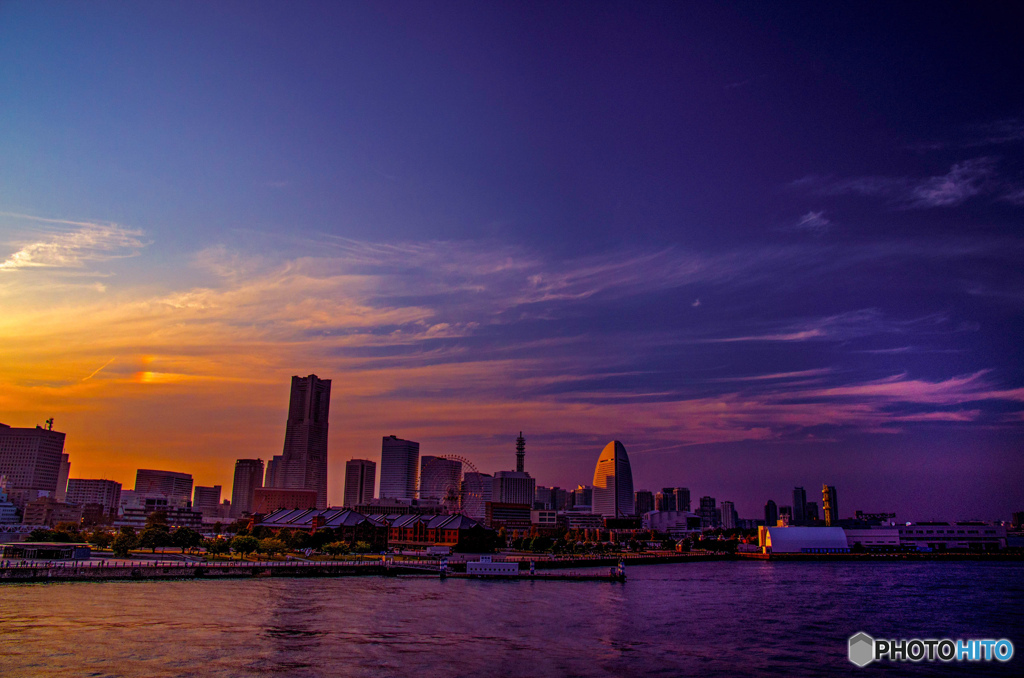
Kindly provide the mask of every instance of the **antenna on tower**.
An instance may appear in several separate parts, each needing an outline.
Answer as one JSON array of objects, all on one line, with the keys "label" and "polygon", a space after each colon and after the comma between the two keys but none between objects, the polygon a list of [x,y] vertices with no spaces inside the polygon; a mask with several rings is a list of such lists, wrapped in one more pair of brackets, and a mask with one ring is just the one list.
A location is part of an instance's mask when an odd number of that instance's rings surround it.
[{"label": "antenna on tower", "polygon": [[525,440],[521,430],[516,440],[516,448],[517,466],[516,470],[521,473],[524,472],[525,450]]},{"label": "antenna on tower", "polygon": [[53,429],[53,425],[54,419],[55,418],[51,417],[44,422],[47,426],[47,430],[52,431]]}]

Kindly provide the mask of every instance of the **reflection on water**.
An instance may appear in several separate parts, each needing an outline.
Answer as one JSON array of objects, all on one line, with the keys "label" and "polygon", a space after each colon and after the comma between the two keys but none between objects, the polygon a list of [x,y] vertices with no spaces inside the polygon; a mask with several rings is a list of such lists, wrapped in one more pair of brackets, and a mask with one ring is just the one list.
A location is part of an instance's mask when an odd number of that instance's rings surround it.
[{"label": "reflection on water", "polygon": [[1019,653],[1009,665],[873,665],[870,670],[889,670],[890,675],[1024,675],[1024,568],[1019,564],[961,563],[719,563],[634,567],[626,585],[592,582],[514,582],[413,578],[280,579],[3,585],[0,589],[0,676],[45,676],[605,676],[866,675],[846,661],[846,638],[861,630],[877,637],[1008,637]]}]

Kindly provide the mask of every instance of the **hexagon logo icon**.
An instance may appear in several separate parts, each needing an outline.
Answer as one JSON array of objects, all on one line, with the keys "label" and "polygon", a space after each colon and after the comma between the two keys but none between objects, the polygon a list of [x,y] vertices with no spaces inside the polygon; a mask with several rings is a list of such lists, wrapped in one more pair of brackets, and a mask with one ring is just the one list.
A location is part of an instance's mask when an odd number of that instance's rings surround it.
[{"label": "hexagon logo icon", "polygon": [[861,632],[849,638],[848,658],[851,662],[859,667],[863,667],[872,662],[874,658],[874,639],[865,633]]}]

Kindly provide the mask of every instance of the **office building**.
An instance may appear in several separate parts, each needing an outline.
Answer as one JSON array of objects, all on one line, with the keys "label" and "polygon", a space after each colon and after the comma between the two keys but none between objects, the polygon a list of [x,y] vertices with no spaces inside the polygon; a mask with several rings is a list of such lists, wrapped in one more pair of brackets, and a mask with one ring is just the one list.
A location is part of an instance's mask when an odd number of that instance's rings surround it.
[{"label": "office building", "polygon": [[658,492],[655,496],[655,510],[660,511],[676,511],[676,498],[674,488],[663,488],[661,492]]},{"label": "office building", "polygon": [[197,486],[194,488],[193,503],[193,509],[203,514],[204,519],[213,520],[217,520],[221,498],[222,486],[216,485],[211,487],[205,486]]},{"label": "office building", "polygon": [[369,460],[353,459],[346,462],[345,484],[343,506],[350,508],[360,505],[370,504],[374,497],[376,473],[376,463]]},{"label": "office building", "polygon": [[66,502],[67,494],[67,488],[70,470],[70,462],[68,453],[61,454],[61,461],[58,473],[58,480],[55,495],[55,499],[59,502]]},{"label": "office building", "polygon": [[573,492],[573,509],[580,511],[584,510],[588,510],[592,507],[593,497],[593,487],[579,484]]},{"label": "office building", "polygon": [[16,428],[0,423],[0,477],[6,477],[6,489],[9,501],[22,510],[28,502],[44,495],[55,499],[66,434],[38,426],[34,428]]},{"label": "office building", "polygon": [[805,522],[808,524],[813,524],[819,521],[819,511],[817,502],[810,502],[810,501],[805,504]]},{"label": "office building", "polygon": [[557,511],[565,510],[570,507],[569,498],[570,492],[559,487],[552,487],[551,491],[552,495],[553,509]]},{"label": "office building", "polygon": [[288,414],[283,452],[271,459],[266,473],[265,486],[277,489],[297,489],[314,490],[317,494],[316,507],[324,510],[327,506],[328,429],[331,380],[321,379],[312,374],[306,377],[292,376]]},{"label": "office building", "polygon": [[417,496],[418,480],[419,443],[398,438],[393,435],[382,438],[381,472],[380,477],[380,498],[411,500]]},{"label": "office building", "polygon": [[655,510],[655,501],[654,494],[647,490],[639,490],[634,493],[634,502],[636,514],[641,516],[651,511]]},{"label": "office building", "polygon": [[620,441],[612,441],[602,450],[595,468],[592,512],[611,519],[630,517],[635,515],[633,483],[630,464],[626,450]]},{"label": "office building", "polygon": [[83,513],[82,507],[59,502],[50,497],[41,497],[27,503],[24,510],[22,524],[28,525],[53,527],[60,523],[72,523],[77,526],[81,524]]},{"label": "office building", "polygon": [[826,526],[833,526],[838,525],[838,519],[839,521],[836,492],[835,486],[823,485],[822,492],[822,509],[824,514],[824,518]]},{"label": "office building", "polygon": [[236,518],[252,513],[255,490],[263,487],[264,463],[262,459],[238,459],[235,464],[232,490],[231,507],[231,516]]},{"label": "office building", "polygon": [[705,496],[700,499],[699,506],[697,513],[700,517],[702,522],[702,529],[712,529],[718,526],[719,521],[715,498],[709,496]]},{"label": "office building", "polygon": [[739,519],[734,507],[734,503],[730,501],[722,501],[720,511],[721,519],[721,527],[727,530],[736,529],[738,526]]},{"label": "office building", "polygon": [[191,474],[177,472],[147,469],[138,469],[136,476],[134,491],[135,496],[141,498],[164,498],[168,500],[168,505],[174,507],[188,508],[192,498],[193,479]]},{"label": "office building", "polygon": [[690,492],[688,488],[678,487],[674,489],[676,511],[689,512],[691,508]]},{"label": "office building", "polygon": [[532,509],[536,493],[536,481],[527,472],[509,471],[499,471],[494,474],[492,481],[492,501],[501,504],[520,504],[527,505]]},{"label": "office building", "polygon": [[803,487],[795,487],[793,491],[792,518],[792,523],[797,526],[802,525],[806,522],[806,493]]},{"label": "office building", "polygon": [[792,514],[792,507],[788,506],[780,506],[778,509],[778,515],[777,526],[784,527],[789,526],[793,523]]},{"label": "office building", "polygon": [[778,509],[776,503],[772,500],[768,500],[765,505],[764,510],[764,524],[769,527],[776,526],[778,521]]},{"label": "office building", "polygon": [[66,503],[83,507],[87,505],[99,505],[103,507],[102,511],[109,519],[117,516],[120,505],[122,489],[121,484],[115,481],[102,479],[83,479],[71,478],[68,482]]},{"label": "office building", "polygon": [[446,498],[459,497],[462,472],[462,462],[437,456],[425,455],[420,458],[419,499],[436,499],[443,502]]}]

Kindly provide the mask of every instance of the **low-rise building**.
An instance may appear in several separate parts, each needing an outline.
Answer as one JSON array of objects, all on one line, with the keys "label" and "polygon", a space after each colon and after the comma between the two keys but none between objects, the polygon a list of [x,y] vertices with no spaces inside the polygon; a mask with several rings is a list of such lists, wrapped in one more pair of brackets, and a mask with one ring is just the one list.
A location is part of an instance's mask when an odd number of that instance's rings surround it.
[{"label": "low-rise building", "polygon": [[838,527],[759,527],[759,544],[764,554],[803,554],[848,553],[850,550],[844,530]]},{"label": "low-rise building", "polygon": [[847,539],[850,548],[859,547],[866,551],[895,551],[901,548],[900,534],[897,528],[893,527],[872,527],[874,528],[856,529],[848,528],[844,529]]},{"label": "low-rise building", "polygon": [[653,511],[645,513],[641,518],[641,528],[645,530],[652,530],[659,533],[667,533],[672,537],[676,539],[695,533],[700,533],[702,529],[702,517],[693,512],[673,510],[669,511]]},{"label": "low-rise building", "polygon": [[48,497],[43,497],[28,502],[25,506],[22,520],[23,524],[53,527],[59,523],[69,522],[79,525],[82,520],[82,510],[80,506],[69,505]]},{"label": "low-rise building", "polygon": [[908,523],[896,526],[899,533],[901,546],[913,547],[919,550],[943,551],[950,550],[965,550],[980,551],[1005,549],[1007,545],[1007,535],[1005,526],[975,521],[963,522],[928,522]]}]

